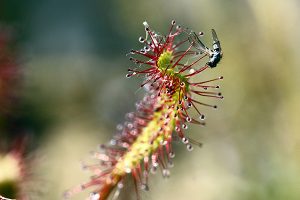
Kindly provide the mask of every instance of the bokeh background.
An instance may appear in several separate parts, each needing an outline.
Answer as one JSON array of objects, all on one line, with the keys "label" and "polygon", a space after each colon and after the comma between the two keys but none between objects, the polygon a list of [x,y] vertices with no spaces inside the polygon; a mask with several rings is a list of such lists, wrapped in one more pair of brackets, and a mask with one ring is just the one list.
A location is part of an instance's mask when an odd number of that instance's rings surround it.
[{"label": "bokeh background", "polygon": [[[210,28],[216,29],[224,52],[224,58],[217,68],[209,73],[207,77],[215,77],[221,75],[225,77],[221,84],[225,99],[219,102],[207,100],[220,106],[218,110],[203,108],[208,118],[206,128],[193,126],[187,131],[192,137],[203,142],[205,146],[188,153],[182,144],[175,144],[177,155],[175,159],[170,178],[164,179],[159,175],[152,176],[149,192],[142,192],[143,199],[154,200],[172,199],[209,200],[229,199],[234,200],[300,200],[300,96],[299,92],[300,78],[300,1],[296,0],[277,1],[267,0],[226,0],[145,1],[131,0],[124,1],[118,0],[107,1],[95,0],[44,0],[36,1],[0,0],[0,27],[10,30],[17,53],[17,58],[22,74],[17,109],[14,109],[13,126],[31,136],[28,145],[28,155],[34,154],[34,170],[39,199],[51,200],[62,199],[62,193],[67,189],[88,179],[89,174],[81,170],[81,161],[88,159],[90,151],[96,149],[99,144],[107,142],[115,132],[116,125],[123,122],[125,113],[134,110],[134,105],[143,93],[137,90],[142,80],[125,78],[126,71],[130,64],[125,54],[132,48],[139,48],[138,37],[144,34],[143,21],[147,20],[154,30],[166,33],[173,18],[183,26],[207,33],[204,39],[207,44],[211,44]],[[1,123],[1,145],[7,146],[4,141],[10,141],[19,136],[17,131],[7,133],[6,123]],[[121,195],[121,199],[135,199],[135,195],[129,183]],[[84,199],[89,191],[76,195],[73,199]]]}]

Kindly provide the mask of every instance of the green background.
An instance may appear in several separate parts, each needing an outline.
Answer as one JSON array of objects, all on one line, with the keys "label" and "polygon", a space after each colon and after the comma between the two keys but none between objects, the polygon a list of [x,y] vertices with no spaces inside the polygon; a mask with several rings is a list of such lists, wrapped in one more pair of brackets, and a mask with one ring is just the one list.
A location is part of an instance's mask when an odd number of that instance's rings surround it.
[{"label": "green background", "polygon": [[[146,1],[130,0],[125,1],[75,0],[45,0],[35,1],[1,0],[0,5],[0,27],[10,27],[17,43],[20,65],[23,74],[20,104],[17,111],[18,121],[17,125],[25,129],[32,137],[29,154],[35,154],[33,170],[36,175],[32,179],[35,196],[46,200],[61,199],[63,191],[88,179],[90,174],[80,170],[80,161],[89,159],[89,152],[96,149],[98,144],[108,142],[114,133],[116,124],[123,122],[125,113],[134,110],[134,104],[143,94],[138,88],[142,80],[125,78],[127,68],[131,65],[126,54],[131,48],[139,49],[138,37],[144,34],[143,20],[147,20],[153,29],[163,33],[167,33],[172,19],[176,19],[177,23],[194,30],[205,32],[204,40],[207,45],[211,43],[210,28],[216,29],[223,48],[224,56],[218,67],[206,74],[204,78],[213,78],[223,74],[224,80],[220,83],[222,92],[225,97],[222,101],[206,100],[219,105],[218,110],[203,108],[207,116],[207,127],[191,126],[186,132],[194,138],[203,142],[204,146],[191,152],[186,151],[184,145],[175,143],[176,155],[170,178],[164,179],[158,174],[151,177],[149,192],[141,192],[143,199],[163,200],[167,199],[212,200],[226,199],[235,200],[300,200],[300,96],[299,92],[300,78],[300,27],[300,1],[296,0],[247,0],[185,0]],[[134,190],[130,189],[132,183],[127,184],[119,199],[135,199]],[[1,137],[17,137],[2,130]],[[74,196],[74,200],[88,196],[87,192]]]}]

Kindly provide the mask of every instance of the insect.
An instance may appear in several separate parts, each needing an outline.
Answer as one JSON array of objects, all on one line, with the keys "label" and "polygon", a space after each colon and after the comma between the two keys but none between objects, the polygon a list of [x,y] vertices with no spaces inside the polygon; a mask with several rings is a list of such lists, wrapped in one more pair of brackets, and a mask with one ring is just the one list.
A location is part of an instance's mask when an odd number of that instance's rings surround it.
[{"label": "insect", "polygon": [[[213,49],[211,49],[205,46],[196,33],[192,31],[189,35],[188,39],[191,44],[192,45],[197,49],[199,50],[200,54],[205,53],[209,55],[210,59],[206,64],[210,67],[213,68],[217,66],[217,65],[220,61],[222,57],[222,52],[220,42],[214,29],[211,29],[212,33],[213,45]],[[204,33],[200,33],[201,36]]]}]

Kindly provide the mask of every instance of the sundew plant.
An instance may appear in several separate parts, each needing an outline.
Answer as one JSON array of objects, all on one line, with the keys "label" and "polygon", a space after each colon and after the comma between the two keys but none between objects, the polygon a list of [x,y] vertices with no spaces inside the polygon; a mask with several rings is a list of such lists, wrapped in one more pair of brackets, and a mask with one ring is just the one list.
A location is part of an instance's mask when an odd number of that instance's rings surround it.
[{"label": "sundew plant", "polygon": [[93,175],[90,180],[65,192],[66,199],[87,188],[94,188],[88,199],[93,200],[105,200],[110,196],[115,199],[124,185],[125,178],[129,176],[133,177],[138,200],[140,198],[138,194],[139,189],[149,190],[148,181],[150,172],[155,173],[159,168],[165,178],[170,175],[169,169],[173,164],[172,160],[175,155],[172,146],[172,141],[180,139],[190,152],[193,148],[193,144],[200,147],[201,143],[187,136],[186,130],[190,124],[205,125],[205,116],[201,110],[202,106],[217,108],[217,106],[204,103],[207,97],[222,99],[222,95],[218,90],[220,86],[214,83],[224,77],[218,77],[199,82],[193,81],[194,77],[199,76],[205,71],[214,69],[222,58],[221,47],[216,32],[212,29],[212,49],[204,45],[201,39],[203,32],[197,33],[177,25],[173,19],[167,35],[162,34],[153,30],[146,21],[144,24],[146,36],[138,38],[143,47],[138,50],[131,50],[129,54],[133,65],[128,70],[127,78],[138,76],[143,78],[143,83],[139,86],[145,89],[145,96],[136,105],[136,111],[127,114],[125,124],[117,126],[117,133],[109,143],[101,146],[100,150],[92,153],[95,161],[93,164],[84,164],[83,168],[91,171]]}]

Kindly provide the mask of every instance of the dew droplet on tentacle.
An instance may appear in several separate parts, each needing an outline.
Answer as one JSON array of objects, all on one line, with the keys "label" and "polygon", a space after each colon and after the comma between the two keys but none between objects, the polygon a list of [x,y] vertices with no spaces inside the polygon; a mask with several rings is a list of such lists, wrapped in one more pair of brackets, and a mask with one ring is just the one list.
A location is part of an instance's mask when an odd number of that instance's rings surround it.
[{"label": "dew droplet on tentacle", "polygon": [[146,27],[145,25],[145,31],[151,34],[152,34],[154,33],[150,31],[150,27],[148,26]]},{"label": "dew droplet on tentacle", "polygon": [[114,146],[115,144],[116,146],[117,142],[115,139],[111,139],[109,143],[109,144]]},{"label": "dew droplet on tentacle", "polygon": [[155,161],[152,160],[152,166],[156,168],[157,167],[159,166],[159,163]]},{"label": "dew droplet on tentacle", "polygon": [[123,125],[122,124],[118,124],[116,127],[117,131],[122,131],[123,129]]},{"label": "dew droplet on tentacle", "polygon": [[182,124],[182,128],[184,129],[188,129],[188,125],[184,124]]},{"label": "dew droplet on tentacle", "polygon": [[139,37],[139,41],[140,43],[144,43],[145,41],[146,40],[142,37]]},{"label": "dew droplet on tentacle", "polygon": [[125,172],[129,174],[130,172],[131,174],[131,170],[132,171],[130,167],[125,167]]},{"label": "dew droplet on tentacle", "polygon": [[132,129],[134,127],[132,123],[128,123],[127,126],[128,129]]},{"label": "dew droplet on tentacle", "polygon": [[164,178],[168,178],[170,175],[170,171],[167,169],[163,169],[162,172],[162,174]]},{"label": "dew droplet on tentacle", "polygon": [[151,171],[152,174],[156,174],[157,172],[157,167],[153,166],[152,166],[150,171]]},{"label": "dew droplet on tentacle", "polygon": [[202,113],[199,117],[200,120],[205,120],[205,115],[203,114]]},{"label": "dew droplet on tentacle", "polygon": [[188,144],[189,140],[185,137],[184,138],[183,136],[182,141],[184,144]]},{"label": "dew droplet on tentacle", "polygon": [[170,158],[174,158],[175,157],[175,153],[173,152],[169,152],[169,154],[168,154]]},{"label": "dew droplet on tentacle", "polygon": [[89,200],[99,200],[100,198],[100,194],[95,192],[91,192],[93,193],[90,193]]},{"label": "dew droplet on tentacle", "polygon": [[151,50],[149,46],[145,46],[144,49],[146,52],[150,51]]},{"label": "dew droplet on tentacle", "polygon": [[131,113],[127,113],[125,117],[129,120],[130,120],[134,119],[135,115],[133,112],[129,112]]},{"label": "dew droplet on tentacle", "polygon": [[192,118],[188,117],[186,117],[186,122],[191,122],[192,120]]},{"label": "dew droplet on tentacle", "polygon": [[124,187],[124,183],[123,182],[119,182],[117,185],[118,188],[121,189]]},{"label": "dew droplet on tentacle", "polygon": [[194,70],[193,68],[189,70],[189,74],[193,74],[195,72],[195,68]]},{"label": "dew droplet on tentacle", "polygon": [[193,105],[192,104],[191,102],[187,102],[187,108],[189,108]]},{"label": "dew droplet on tentacle", "polygon": [[169,160],[168,163],[167,163],[169,168],[175,167],[174,166],[174,164],[172,160]]},{"label": "dew droplet on tentacle", "polygon": [[145,191],[149,191],[149,187],[148,184],[144,183],[142,184],[141,185],[141,189]]},{"label": "dew droplet on tentacle", "polygon": [[187,146],[186,146],[188,151],[192,151],[193,150],[193,146],[191,144],[187,144]]},{"label": "dew droplet on tentacle", "polygon": [[163,142],[162,140],[162,145],[165,146],[169,143],[167,142],[169,141],[165,140]]}]

